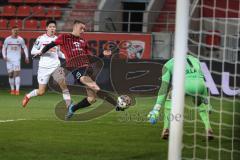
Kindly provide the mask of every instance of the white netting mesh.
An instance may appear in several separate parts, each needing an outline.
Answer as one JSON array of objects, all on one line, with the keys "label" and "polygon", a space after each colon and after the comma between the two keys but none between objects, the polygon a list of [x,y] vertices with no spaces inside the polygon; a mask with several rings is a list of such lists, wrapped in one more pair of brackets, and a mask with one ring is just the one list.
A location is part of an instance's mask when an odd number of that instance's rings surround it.
[{"label": "white netting mesh", "polygon": [[204,126],[199,116],[197,109],[193,107],[195,105],[190,103],[185,106],[183,145],[182,155],[183,159],[223,159],[232,160],[239,159],[240,155],[240,74],[240,35],[240,0],[192,0],[192,10],[189,33],[189,52],[198,57],[203,62],[202,65],[209,90],[211,94],[210,99],[212,106],[212,112],[210,115],[210,119],[214,134],[214,140],[207,141]]}]

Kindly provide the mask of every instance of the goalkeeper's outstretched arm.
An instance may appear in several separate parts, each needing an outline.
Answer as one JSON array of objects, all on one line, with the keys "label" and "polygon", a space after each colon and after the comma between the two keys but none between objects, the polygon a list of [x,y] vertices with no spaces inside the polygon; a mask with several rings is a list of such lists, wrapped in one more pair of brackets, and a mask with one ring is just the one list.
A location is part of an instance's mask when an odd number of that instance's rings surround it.
[{"label": "goalkeeper's outstretched arm", "polygon": [[159,90],[158,95],[156,102],[156,103],[153,109],[157,110],[159,111],[161,107],[164,103],[168,94],[169,89],[170,85],[171,77],[171,73],[168,68],[164,66],[162,72],[162,81],[161,86]]},{"label": "goalkeeper's outstretched arm", "polygon": [[164,103],[168,94],[169,89],[170,85],[171,77],[171,71],[164,65],[162,72],[162,79],[161,77],[162,81],[161,86],[158,93],[158,97],[156,102],[152,110],[152,111],[149,112],[148,116],[150,123],[155,124],[157,121],[159,117],[159,112],[161,108],[161,107]]}]

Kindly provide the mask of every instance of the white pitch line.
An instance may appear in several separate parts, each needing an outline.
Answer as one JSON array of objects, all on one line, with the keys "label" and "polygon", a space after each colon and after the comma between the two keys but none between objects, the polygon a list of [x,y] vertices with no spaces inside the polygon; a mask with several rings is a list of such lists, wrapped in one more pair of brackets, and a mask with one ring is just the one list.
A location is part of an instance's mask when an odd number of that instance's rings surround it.
[{"label": "white pitch line", "polygon": [[[16,122],[19,121],[51,121],[55,122],[57,121],[59,122],[63,120],[49,119],[8,119],[6,120],[0,120],[0,123]],[[150,126],[149,122],[143,121],[145,122],[135,122],[136,124],[143,123],[145,125],[149,125],[151,128],[151,124]],[[114,124],[117,122],[97,122],[95,123],[99,123],[103,124],[101,123],[110,124]],[[190,125],[186,125],[186,126],[183,127],[185,128],[189,128],[187,129],[191,128],[190,129],[194,127],[195,126]],[[222,129],[228,130],[229,129],[233,129],[229,127],[222,126]],[[119,123],[134,122],[130,120],[131,121],[123,121],[119,122],[118,120]],[[205,129],[205,127],[199,126],[196,128],[201,129]],[[68,121],[71,122],[80,122],[78,121]],[[87,122],[85,121],[79,121],[82,122]],[[68,122],[67,120],[66,122]],[[160,127],[161,129],[161,126]]]},{"label": "white pitch line", "polygon": [[12,122],[19,121],[23,121],[28,119],[8,119],[6,120],[0,120],[0,123]]},{"label": "white pitch line", "polygon": [[49,119],[7,119],[5,120],[0,120],[0,123],[15,122],[20,121],[57,121],[59,120]]}]

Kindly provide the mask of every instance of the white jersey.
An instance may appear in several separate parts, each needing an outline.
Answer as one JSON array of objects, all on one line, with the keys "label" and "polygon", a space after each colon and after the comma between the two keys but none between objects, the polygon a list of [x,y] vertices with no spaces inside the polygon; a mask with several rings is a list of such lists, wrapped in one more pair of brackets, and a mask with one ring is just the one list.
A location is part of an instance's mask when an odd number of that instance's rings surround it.
[{"label": "white jersey", "polygon": [[[60,50],[59,46],[56,46],[52,48],[47,52],[40,57],[39,66],[39,67],[48,68],[55,68],[59,66],[60,66],[60,62],[59,57],[64,58],[64,56],[62,52]],[[51,37],[46,34],[42,34],[44,35],[39,36],[35,42],[31,51],[31,54],[34,55],[40,53],[44,46],[50,43],[56,39],[58,37],[56,36],[51,36]]]},{"label": "white jersey", "polygon": [[17,38],[11,37],[13,36],[9,36],[5,39],[2,49],[2,53],[3,57],[8,59],[8,61],[20,61],[21,57],[21,48],[23,48],[25,54],[25,58],[28,58],[28,50],[25,44],[25,42],[22,37],[18,36]]}]

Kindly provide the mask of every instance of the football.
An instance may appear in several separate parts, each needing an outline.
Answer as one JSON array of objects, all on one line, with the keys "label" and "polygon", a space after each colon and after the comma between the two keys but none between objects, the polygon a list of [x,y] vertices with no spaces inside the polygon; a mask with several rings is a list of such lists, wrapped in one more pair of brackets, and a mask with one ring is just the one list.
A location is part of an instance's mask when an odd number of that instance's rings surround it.
[{"label": "football", "polygon": [[127,95],[122,95],[117,98],[117,103],[118,107],[119,107],[124,110],[125,109],[129,108],[129,107],[131,104],[131,98]]}]

